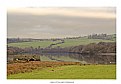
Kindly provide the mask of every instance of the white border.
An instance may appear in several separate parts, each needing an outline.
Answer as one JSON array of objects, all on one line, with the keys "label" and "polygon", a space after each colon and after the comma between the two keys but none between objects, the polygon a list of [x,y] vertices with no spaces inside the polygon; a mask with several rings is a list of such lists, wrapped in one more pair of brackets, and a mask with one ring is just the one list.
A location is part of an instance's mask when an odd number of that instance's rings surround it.
[{"label": "white border", "polygon": [[77,1],[73,0],[7,0],[7,3],[6,0],[3,0],[6,2],[5,6],[10,7],[23,7],[28,6],[26,7],[31,6],[32,6],[36,7],[34,6],[41,7],[39,6],[44,7],[51,7],[49,6],[54,7],[61,7],[59,6],[64,7],[70,7],[75,6],[73,7],[86,6],[104,6],[102,7],[107,6],[116,6],[116,0],[75,0]]},{"label": "white border", "polygon": [[7,8],[12,7],[27,7],[31,6],[44,7],[117,7],[117,20],[116,18],[117,25],[116,23],[117,31],[117,44],[118,42],[117,49],[117,67],[117,79],[115,80],[57,80],[60,81],[74,81],[74,84],[84,84],[82,83],[91,84],[108,84],[106,83],[113,84],[120,84],[121,72],[120,73],[121,69],[121,56],[120,52],[121,42],[121,35],[120,37],[121,29],[121,11],[120,0],[4,0],[0,1],[0,53],[1,51],[0,60],[0,80],[1,84],[14,84],[23,84],[21,83],[29,84],[27,83],[32,84],[38,83],[47,84],[51,84],[50,81],[58,81],[56,80],[7,80],[6,77],[6,46],[7,26],[7,21],[6,12]]}]

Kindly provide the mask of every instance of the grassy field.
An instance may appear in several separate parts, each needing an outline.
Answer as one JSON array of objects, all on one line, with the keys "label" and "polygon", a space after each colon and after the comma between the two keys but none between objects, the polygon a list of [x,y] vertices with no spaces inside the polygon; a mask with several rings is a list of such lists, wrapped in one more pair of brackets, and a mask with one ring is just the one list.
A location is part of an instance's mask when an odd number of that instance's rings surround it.
[{"label": "grassy field", "polygon": [[31,72],[22,73],[10,75],[6,78],[10,79],[116,79],[116,66],[114,65],[84,65],[86,66],[82,65],[81,66],[79,65],[69,65],[65,66],[55,67],[44,68],[40,70],[35,70]]},{"label": "grassy field", "polygon": [[[99,43],[99,42],[115,42],[110,40],[102,40],[102,39],[87,39],[87,38],[79,38],[79,39],[65,39],[65,43],[62,44],[58,44],[57,46],[60,46],[60,47],[70,47],[71,46],[85,45],[90,43]],[[56,46],[56,45],[55,46]]]},{"label": "grassy field", "polygon": [[37,48],[39,46],[44,48],[49,46],[50,44],[58,42],[59,41],[53,41],[55,42],[51,41],[35,41],[31,42],[23,42],[13,43],[9,43],[8,46],[21,47],[19,48],[31,47],[32,45],[33,48]]},{"label": "grassy field", "polygon": [[[77,39],[67,39],[63,40],[66,41],[62,44],[59,44],[52,47],[56,47],[59,46],[62,47],[68,47],[72,46],[85,45],[91,43],[105,42],[114,42],[110,40],[93,39],[81,38]],[[34,41],[32,42],[25,42],[13,43],[9,43],[8,46],[21,47],[19,48],[31,47],[31,46],[35,48],[37,48],[39,46],[44,48],[49,46],[51,44],[59,42],[60,41]]]},{"label": "grassy field", "polygon": [[72,65],[78,65],[81,63],[77,62],[54,62],[50,61],[52,62],[48,61],[28,61],[30,62],[26,61],[22,61],[18,60],[19,61],[10,62],[12,63],[7,64],[7,75],[13,74],[24,73],[26,72],[30,72],[36,69],[42,69],[48,67],[55,67],[59,66]]}]

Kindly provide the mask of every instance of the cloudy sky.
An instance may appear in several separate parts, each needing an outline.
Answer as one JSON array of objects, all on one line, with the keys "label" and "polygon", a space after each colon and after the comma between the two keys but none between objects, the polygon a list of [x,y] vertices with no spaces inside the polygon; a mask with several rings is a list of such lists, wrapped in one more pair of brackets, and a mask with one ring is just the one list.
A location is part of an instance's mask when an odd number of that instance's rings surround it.
[{"label": "cloudy sky", "polygon": [[115,23],[116,17],[116,13],[115,15],[116,9],[112,7],[103,8],[105,7],[100,8],[100,7],[93,8],[93,7],[74,7],[62,8],[64,7],[56,8],[49,8],[45,7],[41,8],[37,7],[30,7],[26,8],[26,7],[24,8],[9,8],[7,12],[7,16],[8,18],[7,22],[8,30],[8,34],[7,34],[9,38],[13,38],[17,37],[24,38],[59,38],[70,37],[86,35],[97,33],[101,33],[114,34],[116,29],[116,21]]}]

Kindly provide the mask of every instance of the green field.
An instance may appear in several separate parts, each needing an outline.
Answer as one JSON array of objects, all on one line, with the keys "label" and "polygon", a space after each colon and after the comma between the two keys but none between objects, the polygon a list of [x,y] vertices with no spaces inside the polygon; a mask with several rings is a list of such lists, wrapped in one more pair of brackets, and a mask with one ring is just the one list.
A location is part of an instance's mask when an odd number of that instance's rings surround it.
[{"label": "green field", "polygon": [[110,40],[94,39],[82,38],[78,38],[80,39],[65,39],[65,43],[61,44],[58,44],[58,46],[63,47],[68,47],[72,46],[85,45],[90,43],[94,43],[105,42],[115,42]]},{"label": "green field", "polygon": [[32,45],[33,48],[37,48],[39,46],[44,48],[49,46],[50,44],[58,42],[59,41],[53,41],[55,42],[51,41],[35,41],[31,42],[23,42],[13,43],[9,43],[8,46],[21,47],[19,48],[31,47]]},{"label": "green field", "polygon": [[37,69],[39,70],[34,70],[33,72],[29,72],[16,74],[10,75],[6,78],[11,79],[116,79],[116,66],[114,65],[84,65],[86,66],[82,65],[81,66],[79,65],[67,65],[69,66],[64,66],[52,68],[45,68],[41,70]]},{"label": "green field", "polygon": [[8,46],[21,47],[19,48],[31,47],[31,46],[35,48],[39,46],[44,47],[46,47],[52,43],[53,42],[47,41],[37,41],[39,42],[36,41],[34,42],[25,42],[13,43],[9,43]]},{"label": "green field", "polygon": [[[91,43],[105,42],[113,42],[115,41],[108,40],[94,39],[80,38],[78,39],[65,39],[63,44],[54,45],[53,47],[58,47],[56,46],[65,47],[76,46],[81,45],[85,45]],[[13,43],[9,43],[8,46],[21,47],[19,48],[31,47],[32,45],[33,48],[37,48],[39,46],[43,48],[47,47],[51,44],[53,44],[59,42],[60,42],[60,40],[58,41],[54,41],[48,40],[50,41],[40,41],[26,42]]]}]

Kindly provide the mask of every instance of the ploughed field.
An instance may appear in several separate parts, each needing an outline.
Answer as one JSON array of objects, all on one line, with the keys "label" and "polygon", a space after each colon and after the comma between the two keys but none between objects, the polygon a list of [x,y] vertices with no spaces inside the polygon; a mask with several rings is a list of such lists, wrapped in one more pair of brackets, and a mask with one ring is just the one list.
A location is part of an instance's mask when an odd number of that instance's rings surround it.
[{"label": "ploughed field", "polygon": [[31,62],[22,62],[20,63],[16,62],[18,63],[7,64],[7,78],[10,79],[116,79],[116,65],[93,65],[95,64],[89,65],[81,64],[78,62],[43,62],[37,61],[33,61]]}]

